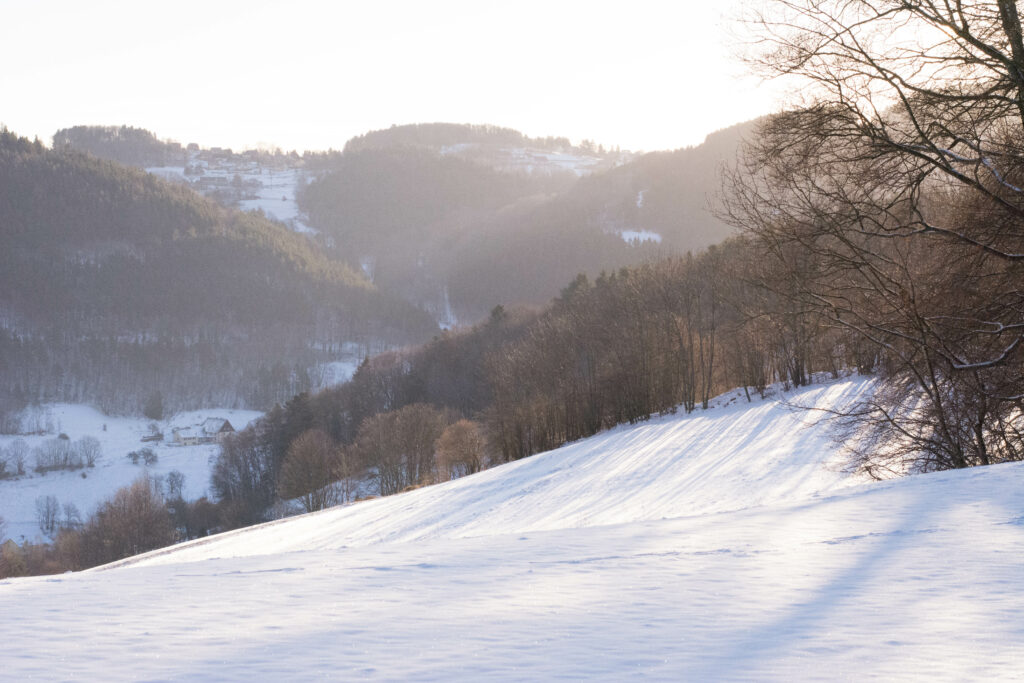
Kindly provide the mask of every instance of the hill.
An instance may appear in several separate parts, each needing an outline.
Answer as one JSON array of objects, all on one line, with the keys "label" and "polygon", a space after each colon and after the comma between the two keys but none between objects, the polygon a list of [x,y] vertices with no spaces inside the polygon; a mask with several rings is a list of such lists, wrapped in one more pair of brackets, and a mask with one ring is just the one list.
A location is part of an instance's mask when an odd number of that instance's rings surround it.
[{"label": "hill", "polygon": [[449,303],[463,319],[477,319],[497,304],[540,304],[548,301],[564,287],[565,277],[581,273],[594,277],[600,273],[688,252],[696,252],[725,240],[735,232],[712,213],[719,187],[718,168],[734,159],[741,140],[753,130],[753,121],[710,134],[703,144],[690,148],[646,154],[597,173],[582,176],[564,192],[534,198],[505,207],[490,220],[458,234],[444,249]]},{"label": "hill", "polygon": [[733,232],[707,210],[718,188],[717,167],[735,156],[740,139],[754,124],[744,124],[713,134],[697,147],[640,156],[597,149],[591,143],[575,148],[564,139],[532,139],[510,129],[452,124],[418,124],[371,132],[350,141],[342,153],[309,160],[320,174],[299,192],[298,201],[313,228],[331,237],[353,266],[360,266],[380,284],[444,317],[467,323],[483,318],[495,305],[546,303],[578,272],[593,276],[665,255],[698,250],[723,240]]},{"label": "hill", "polygon": [[[1017,494],[1024,481],[1024,467],[1011,464],[868,483],[840,473],[827,431],[788,402],[830,408],[872,389],[865,381],[846,380],[747,405],[728,394],[704,414],[658,418],[443,485],[240,531],[76,575],[0,581],[0,595],[10,616],[4,666],[15,677],[97,676],[127,678],[377,677],[408,680],[553,678],[693,680],[780,680],[861,677],[950,680],[1012,678],[1024,649],[1017,616],[1024,603],[1021,592],[1024,508]],[[51,616],[73,603],[77,609],[60,631],[40,639]]]},{"label": "hill", "polygon": [[347,341],[373,348],[424,340],[437,328],[428,316],[410,305],[383,294],[355,270],[327,258],[308,239],[256,214],[229,210],[178,185],[172,185],[142,171],[74,152],[52,151],[0,130],[0,297],[0,395],[15,405],[37,401],[95,402],[109,410],[136,411],[146,396],[160,390],[171,409],[214,405],[265,408],[313,384],[309,374]]},{"label": "hill", "polygon": [[148,168],[232,208],[257,208],[299,231],[319,233],[319,245],[330,257],[366,274],[378,287],[429,311],[444,325],[470,324],[483,318],[496,305],[543,304],[555,296],[567,280],[582,272],[592,276],[667,255],[698,250],[726,239],[733,231],[708,211],[718,190],[717,167],[733,159],[741,138],[753,129],[753,121],[712,134],[698,147],[642,155],[603,148],[588,140],[575,145],[563,137],[531,138],[516,130],[488,125],[425,123],[394,126],[351,138],[342,151],[285,153],[250,150],[238,153],[219,148],[204,150],[161,141],[149,131],[128,127],[78,126],[55,133],[54,148],[85,151],[100,157]]}]

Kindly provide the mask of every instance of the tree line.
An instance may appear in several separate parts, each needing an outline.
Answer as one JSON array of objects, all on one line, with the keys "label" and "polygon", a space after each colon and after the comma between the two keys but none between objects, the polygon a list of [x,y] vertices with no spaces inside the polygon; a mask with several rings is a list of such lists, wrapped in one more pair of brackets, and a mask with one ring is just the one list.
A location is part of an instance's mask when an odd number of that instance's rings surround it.
[{"label": "tree line", "polygon": [[[259,522],[279,497],[299,497],[315,490],[281,482],[296,445],[316,434],[321,454],[332,454],[334,475],[314,478],[321,488],[332,482],[373,479],[375,495],[386,495],[547,450],[624,422],[640,422],[659,412],[705,410],[713,396],[731,387],[744,386],[750,399],[775,381],[798,387],[809,382],[814,372],[826,371],[835,376],[849,368],[871,371],[877,358],[864,345],[831,326],[822,315],[802,308],[783,294],[786,272],[765,259],[751,239],[736,238],[698,255],[675,257],[602,275],[592,282],[581,274],[548,307],[539,310],[495,308],[488,320],[468,330],[445,333],[422,347],[367,357],[350,382],[318,393],[298,395],[226,441],[216,463],[211,487],[218,499],[235,509],[225,520],[227,526]],[[456,458],[441,437],[459,424],[461,443],[476,443]]]},{"label": "tree line", "polygon": [[60,502],[54,495],[42,496],[36,501],[37,515],[41,531],[54,539],[51,543],[6,544],[0,548],[0,578],[58,573],[86,569],[187,540],[206,536],[218,527],[217,506],[205,498],[187,502],[182,496],[184,476],[173,470],[167,477],[154,477],[145,473],[129,485],[118,490],[83,520],[76,506]]},{"label": "tree line", "polygon": [[185,153],[180,144],[161,141],[150,131],[129,126],[102,126],[80,125],[58,130],[53,137],[53,149],[72,149],[90,154],[96,157],[143,168],[176,165],[182,162]]},{"label": "tree line", "polygon": [[514,147],[533,147],[555,151],[583,151],[571,144],[567,137],[531,138],[514,129],[484,124],[429,123],[425,124],[394,125],[387,129],[376,130],[354,137],[346,142],[343,152],[348,153],[371,149],[402,147],[424,147],[438,149],[458,145],[472,145]]}]

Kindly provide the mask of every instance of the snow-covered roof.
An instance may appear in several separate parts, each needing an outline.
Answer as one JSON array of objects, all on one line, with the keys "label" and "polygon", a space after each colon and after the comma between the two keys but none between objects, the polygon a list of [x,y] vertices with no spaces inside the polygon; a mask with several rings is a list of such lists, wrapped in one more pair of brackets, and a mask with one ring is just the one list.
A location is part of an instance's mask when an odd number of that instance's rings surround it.
[{"label": "snow-covered roof", "polygon": [[203,434],[199,426],[191,426],[193,427],[174,428],[173,431],[175,438],[185,439],[192,438],[198,438],[203,435]]},{"label": "snow-covered roof", "polygon": [[201,426],[202,432],[208,435],[213,435],[221,432],[222,431],[234,431],[227,419],[219,418],[207,418]]}]

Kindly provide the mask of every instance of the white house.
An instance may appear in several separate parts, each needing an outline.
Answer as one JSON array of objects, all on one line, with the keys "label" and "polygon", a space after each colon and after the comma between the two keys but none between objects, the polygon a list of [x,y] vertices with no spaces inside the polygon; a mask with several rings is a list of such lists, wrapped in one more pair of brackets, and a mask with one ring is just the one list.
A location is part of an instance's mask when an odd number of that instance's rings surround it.
[{"label": "white house", "polygon": [[201,424],[188,427],[172,429],[172,442],[182,446],[216,443],[221,443],[227,435],[236,431],[227,419],[219,418],[208,418]]}]

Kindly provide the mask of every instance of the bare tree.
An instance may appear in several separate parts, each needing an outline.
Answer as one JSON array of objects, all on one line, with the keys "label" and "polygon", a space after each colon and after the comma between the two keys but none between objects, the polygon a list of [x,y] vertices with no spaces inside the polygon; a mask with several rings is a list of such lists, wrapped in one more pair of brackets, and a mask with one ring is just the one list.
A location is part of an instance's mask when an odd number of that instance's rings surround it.
[{"label": "bare tree", "polygon": [[85,466],[90,467],[95,467],[96,462],[103,452],[99,440],[91,436],[83,436],[76,443],[76,447],[79,455]]},{"label": "bare tree", "polygon": [[7,448],[8,465],[14,473],[20,476],[25,474],[25,465],[29,452],[29,448],[26,442],[22,439],[16,439]]},{"label": "bare tree", "polygon": [[273,453],[261,439],[261,434],[255,429],[247,429],[229,436],[221,445],[221,450],[214,463],[211,473],[211,486],[220,502],[224,521],[231,527],[247,525],[262,520],[273,499],[276,488],[276,475]]},{"label": "bare tree", "polygon": [[35,470],[40,473],[72,467],[77,458],[73,451],[70,441],[64,438],[54,438],[47,440],[33,450],[33,454],[36,462]]},{"label": "bare tree", "polygon": [[342,492],[338,481],[341,477],[340,468],[340,455],[337,447],[326,433],[320,430],[309,430],[300,435],[290,446],[280,472],[278,483],[278,494],[285,499],[298,499],[307,512],[321,510],[338,504],[341,500]]},{"label": "bare tree", "polygon": [[445,479],[455,478],[478,472],[487,466],[487,444],[480,425],[464,418],[447,427],[438,439],[436,446],[439,467],[442,471]]},{"label": "bare tree", "polygon": [[[768,76],[798,75],[809,101],[775,121],[774,127],[795,126],[799,137],[826,135],[858,143],[853,145],[830,146],[815,164],[867,159],[900,172],[903,193],[898,198],[910,202],[910,221],[900,210],[897,223],[879,222],[864,229],[888,235],[934,233],[1012,261],[1024,260],[1018,248],[1019,231],[1011,226],[964,225],[935,216],[921,201],[920,191],[929,180],[966,186],[987,196],[995,207],[1019,219],[1023,217],[1022,190],[1013,180],[1020,172],[1018,141],[1024,122],[1024,52],[1021,23],[1014,0],[971,0],[952,2],[929,0],[770,0],[765,11],[747,16],[758,43],[750,62]],[[886,209],[904,206],[900,203],[871,206],[880,218]]]},{"label": "bare tree", "polygon": [[391,495],[411,486],[428,483],[434,479],[434,445],[444,428],[446,420],[443,413],[427,405],[414,403],[398,410],[369,417],[360,426],[356,442],[356,450],[364,463],[376,470],[381,495]]},{"label": "bare tree", "polygon": [[176,469],[168,473],[166,480],[167,497],[173,500],[183,498],[183,489],[185,481],[185,475]]},{"label": "bare tree", "polygon": [[[936,235],[970,252],[978,250],[1018,276],[1024,257],[1024,168],[1020,152],[1024,137],[1024,52],[1021,23],[1013,0],[970,0],[952,3],[921,0],[771,0],[768,11],[748,18],[760,42],[751,62],[768,76],[795,75],[812,84],[804,105],[765,121],[748,168],[772,201],[767,205],[777,218],[802,223],[807,238],[840,224],[845,235],[894,239]],[[941,350],[959,370],[1003,362],[1012,355],[1024,336],[1020,289],[1011,287],[1004,307],[1013,311],[1010,319],[984,315],[958,322],[974,327],[976,336],[994,337],[1000,342],[978,350],[976,355],[954,348]],[[946,211],[948,192],[963,192],[986,217],[979,221],[969,212]],[[871,250],[876,241],[845,247]]]},{"label": "bare tree", "polygon": [[39,496],[36,500],[37,521],[41,532],[48,535],[53,534],[57,527],[60,511],[60,505],[56,497],[52,495]]},{"label": "bare tree", "polygon": [[163,498],[153,485],[152,479],[144,474],[129,486],[118,490],[110,500],[102,504],[81,530],[82,565],[93,566],[168,545],[176,540],[176,531]]},{"label": "bare tree", "polygon": [[[947,3],[921,0],[773,0],[766,12],[749,18],[759,41],[753,61],[768,75],[798,75],[812,84],[803,105],[764,121],[758,139],[747,147],[744,163],[728,175],[725,213],[783,267],[774,290],[800,308],[822,315],[832,326],[876,348],[889,388],[844,414],[865,430],[863,443],[876,445],[860,455],[860,465],[875,474],[888,469],[940,469],[1020,459],[1023,448],[1012,417],[1024,399],[1024,288],[1024,79],[1024,52],[1016,3],[1008,0]],[[899,448],[878,448],[883,437]]]},{"label": "bare tree", "polygon": [[69,502],[63,505],[63,510],[64,516],[59,528],[66,530],[76,530],[81,527],[82,523],[81,516],[77,507],[74,503]]}]

